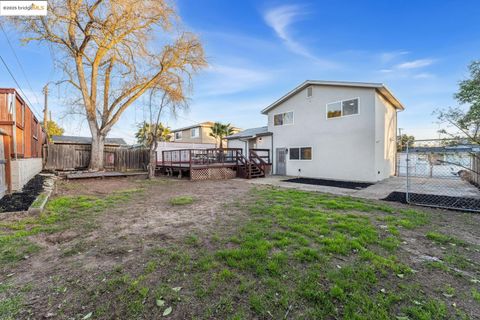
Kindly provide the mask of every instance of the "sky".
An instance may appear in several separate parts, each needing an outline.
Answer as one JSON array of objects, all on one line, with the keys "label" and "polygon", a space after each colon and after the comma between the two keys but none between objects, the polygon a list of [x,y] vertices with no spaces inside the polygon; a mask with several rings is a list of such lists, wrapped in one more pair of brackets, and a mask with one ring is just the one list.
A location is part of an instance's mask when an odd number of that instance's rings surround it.
[{"label": "sky", "polygon": [[[266,117],[259,113],[262,109],[306,80],[323,80],[377,82],[384,83],[405,106],[405,110],[399,114],[398,125],[404,133],[412,134],[418,139],[438,138],[439,125],[433,112],[438,109],[457,105],[453,97],[459,81],[468,77],[468,63],[480,58],[480,0],[451,1],[447,0],[399,1],[364,0],[360,1],[262,1],[181,0],[174,2],[184,29],[196,33],[203,43],[209,65],[193,78],[193,90],[189,98],[189,109],[173,117],[167,113],[163,120],[171,129],[205,121],[221,121],[242,128],[248,128],[266,125]],[[4,27],[6,35],[0,31],[0,52],[38,115],[43,109],[43,85],[63,79],[61,73],[55,69],[52,59],[56,55],[43,44],[33,43],[26,45],[20,42],[20,35],[10,28]],[[66,87],[58,87],[50,83],[49,105],[53,119],[66,129],[65,134],[90,136],[87,123],[78,117],[65,116],[72,90]],[[144,120],[146,98],[140,98],[124,115],[111,131],[109,137],[121,137],[133,144],[137,124]],[[18,87],[0,63],[0,87]],[[7,37],[12,44],[13,52],[9,47]]]}]

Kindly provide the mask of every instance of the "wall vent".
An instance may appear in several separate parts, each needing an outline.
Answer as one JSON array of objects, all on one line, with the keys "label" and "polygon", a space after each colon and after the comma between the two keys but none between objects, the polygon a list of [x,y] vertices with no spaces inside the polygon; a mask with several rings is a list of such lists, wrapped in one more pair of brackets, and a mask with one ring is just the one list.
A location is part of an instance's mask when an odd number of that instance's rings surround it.
[{"label": "wall vent", "polygon": [[312,86],[308,86],[310,87],[307,87],[307,98],[308,98],[312,97],[313,93],[313,89]]}]

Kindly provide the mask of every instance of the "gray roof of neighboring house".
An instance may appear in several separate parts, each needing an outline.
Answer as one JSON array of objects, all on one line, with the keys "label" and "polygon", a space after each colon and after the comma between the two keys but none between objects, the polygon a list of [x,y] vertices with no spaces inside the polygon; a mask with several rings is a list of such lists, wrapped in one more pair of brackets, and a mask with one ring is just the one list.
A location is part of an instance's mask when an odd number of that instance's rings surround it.
[{"label": "gray roof of neighboring house", "polygon": [[[92,140],[92,138],[90,137],[72,136],[52,136],[52,139],[53,143],[68,144],[91,144]],[[106,138],[105,143],[105,144],[110,145],[127,145],[127,144],[123,138]]]},{"label": "gray roof of neighboring house", "polygon": [[181,131],[198,127],[209,127],[213,126],[214,122],[210,121],[206,121],[204,122],[203,122],[188,126],[175,129],[172,129],[171,132],[176,132]]},{"label": "gray roof of neighboring house", "polygon": [[273,133],[269,132],[268,133],[268,129],[267,125],[262,127],[253,128],[247,129],[242,131],[226,137],[226,139],[233,139],[250,138],[254,137],[259,136],[271,135]]},{"label": "gray roof of neighboring house", "polygon": [[[207,122],[203,122],[188,126],[174,129],[171,130],[172,133],[176,132],[190,129],[198,127],[211,127],[213,126],[215,122],[211,121],[205,121]],[[231,127],[235,130],[240,130],[240,129],[236,127]]]},{"label": "gray roof of neighboring house", "polygon": [[292,96],[311,85],[335,86],[340,87],[349,87],[368,88],[372,88],[377,90],[381,94],[396,108],[401,110],[405,109],[403,105],[392,93],[384,84],[380,83],[353,82],[339,81],[327,81],[311,80],[307,80],[283,96],[279,99],[268,106],[261,111],[262,114],[267,114],[267,112],[274,108],[283,102],[287,100]]}]

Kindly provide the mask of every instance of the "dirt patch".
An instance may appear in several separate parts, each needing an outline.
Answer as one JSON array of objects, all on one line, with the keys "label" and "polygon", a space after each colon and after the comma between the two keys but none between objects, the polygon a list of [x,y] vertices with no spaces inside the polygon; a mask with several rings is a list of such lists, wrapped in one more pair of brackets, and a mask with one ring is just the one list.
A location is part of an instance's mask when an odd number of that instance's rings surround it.
[{"label": "dirt patch", "polygon": [[27,210],[30,206],[35,200],[38,195],[43,191],[43,184],[46,178],[46,177],[41,175],[37,175],[29,181],[23,188],[21,192],[16,192],[12,194],[4,196],[0,201],[0,212],[8,212],[23,211]]},{"label": "dirt patch", "polygon": [[[26,294],[26,299],[30,301],[28,312],[19,314],[19,318],[37,318],[62,319],[58,312],[61,306],[49,303],[57,299],[51,295],[58,287],[74,286],[78,283],[97,283],[99,276],[119,266],[134,273],[148,257],[149,253],[153,248],[184,244],[185,236],[224,233],[226,228],[233,229],[237,226],[234,222],[246,215],[243,211],[234,209],[231,204],[246,194],[253,187],[249,184],[236,181],[213,181],[195,182],[173,179],[169,180],[159,179],[152,182],[130,178],[115,178],[113,179],[93,179],[77,181],[58,181],[56,193],[53,197],[79,195],[104,196],[125,190],[144,189],[133,200],[122,206],[109,208],[95,219],[96,229],[86,233],[79,232],[75,226],[59,233],[35,235],[31,238],[41,249],[40,253],[27,257],[15,266],[14,276],[8,279],[1,276],[0,281],[13,281],[18,288],[34,284],[35,290]],[[189,196],[194,199],[193,203],[180,206],[171,204],[170,199],[180,196]],[[71,297],[81,304],[80,297]],[[4,270],[6,275],[12,273],[8,270]]]},{"label": "dirt patch", "polygon": [[116,177],[112,178],[104,178],[106,179],[98,178],[91,179],[71,180],[63,179],[58,181],[55,192],[57,196],[76,195],[106,195],[116,191],[134,188],[137,187],[139,182],[144,180],[137,177]]}]

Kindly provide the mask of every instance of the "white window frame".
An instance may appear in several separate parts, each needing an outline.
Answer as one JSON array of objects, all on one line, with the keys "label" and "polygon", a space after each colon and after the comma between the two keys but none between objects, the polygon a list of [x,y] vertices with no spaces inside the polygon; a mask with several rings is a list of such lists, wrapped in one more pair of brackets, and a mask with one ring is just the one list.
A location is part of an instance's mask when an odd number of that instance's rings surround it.
[{"label": "white window frame", "polygon": [[[191,128],[190,130],[190,134],[191,138],[199,138],[200,136],[200,127],[194,127],[196,128]],[[197,134],[195,135],[192,134],[192,132],[197,132]]]},{"label": "white window frame", "polygon": [[[292,110],[290,111],[283,112],[275,114],[274,114],[272,119],[273,123],[273,126],[284,126],[293,125],[294,123],[294,111]],[[288,124],[283,123],[280,125],[276,125],[275,122],[275,117],[276,115],[280,115],[287,114],[288,113],[292,113],[292,123]]]},{"label": "white window frame", "polygon": [[[327,120],[329,120],[347,117],[360,115],[360,98],[358,97],[353,97],[355,98],[350,98],[332,102],[327,103],[326,106],[326,111],[325,116]],[[343,114],[343,103],[344,101],[348,101],[351,100],[358,100],[358,111],[356,114],[344,115]],[[329,105],[333,104],[337,104],[335,103],[340,103],[341,105],[341,115],[337,117],[328,117],[328,109]]]},{"label": "white window frame", "polygon": [[[181,132],[183,131],[178,131],[174,133],[174,136],[175,140],[182,140],[183,133]],[[177,134],[179,134],[179,138],[178,139]]]},{"label": "white window frame", "polygon": [[[314,156],[313,155],[313,147],[309,145],[305,145],[307,146],[294,146],[288,147],[288,161],[313,161]],[[303,148],[311,148],[311,159],[301,159],[301,152],[300,150]],[[297,148],[299,149],[299,159],[290,159],[290,150],[295,148]]]}]

